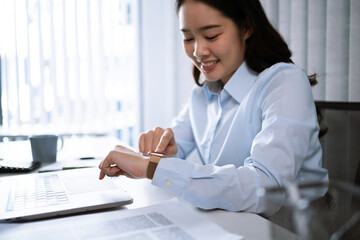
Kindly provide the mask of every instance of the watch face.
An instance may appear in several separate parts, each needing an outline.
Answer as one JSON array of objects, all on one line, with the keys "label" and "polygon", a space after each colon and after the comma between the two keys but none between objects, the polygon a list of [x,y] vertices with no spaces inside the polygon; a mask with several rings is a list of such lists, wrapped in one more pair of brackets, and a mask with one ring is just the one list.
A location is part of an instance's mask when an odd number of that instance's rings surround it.
[{"label": "watch face", "polygon": [[152,152],[151,153],[150,151],[149,156],[154,156],[162,158],[166,157],[166,155],[162,153]]}]

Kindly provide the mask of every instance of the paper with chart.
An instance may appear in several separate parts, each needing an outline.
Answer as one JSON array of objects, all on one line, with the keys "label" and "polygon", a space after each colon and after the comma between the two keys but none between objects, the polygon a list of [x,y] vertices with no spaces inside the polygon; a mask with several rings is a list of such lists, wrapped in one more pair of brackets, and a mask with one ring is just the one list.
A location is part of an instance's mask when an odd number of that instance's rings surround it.
[{"label": "paper with chart", "polygon": [[181,240],[213,239],[236,240],[244,239],[241,236],[230,233],[214,223],[208,220],[199,214],[183,206],[175,199],[158,204],[138,209],[109,211],[97,213],[91,213],[82,215],[58,218],[50,220],[33,222],[24,224],[9,224],[7,229],[6,224],[0,224],[0,239],[45,239],[49,240],[54,239],[118,239],[123,240],[127,239],[138,240],[158,240],[162,239]]}]

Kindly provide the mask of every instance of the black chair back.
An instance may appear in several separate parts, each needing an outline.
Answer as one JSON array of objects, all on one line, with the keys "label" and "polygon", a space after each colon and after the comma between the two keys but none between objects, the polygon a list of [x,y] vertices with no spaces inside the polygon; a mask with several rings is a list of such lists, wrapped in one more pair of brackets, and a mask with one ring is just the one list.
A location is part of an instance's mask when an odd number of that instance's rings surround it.
[{"label": "black chair back", "polygon": [[322,117],[320,124],[322,131],[324,134],[320,139],[323,149],[323,166],[328,169],[330,180],[339,180],[351,183],[356,183],[360,184],[360,106],[360,102],[334,102],[316,101],[316,106]]}]

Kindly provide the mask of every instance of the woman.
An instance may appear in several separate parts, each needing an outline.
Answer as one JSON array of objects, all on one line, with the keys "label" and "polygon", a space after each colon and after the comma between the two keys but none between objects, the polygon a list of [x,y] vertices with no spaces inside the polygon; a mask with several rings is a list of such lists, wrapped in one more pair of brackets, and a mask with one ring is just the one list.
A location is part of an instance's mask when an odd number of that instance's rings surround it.
[{"label": "woman", "polygon": [[[157,128],[141,135],[139,141],[139,151],[146,154],[152,151],[167,154],[167,159],[161,159],[157,165],[149,162],[149,157],[138,154],[122,146],[117,146],[100,164],[100,177],[124,175],[135,178],[152,177],[152,184],[161,187],[186,200],[195,206],[206,209],[220,208],[232,211],[246,211],[260,213],[271,213],[274,209],[270,209],[257,198],[256,191],[259,187],[281,186],[284,179],[290,178],[300,182],[328,179],[327,171],[321,167],[322,152],[318,137],[319,127],[309,80],[303,71],[294,65],[290,59],[291,53],[286,44],[277,31],[270,24],[258,0],[177,0],[176,4],[180,23],[180,28],[184,38],[184,49],[196,67],[193,72],[197,85],[194,89],[187,105],[175,120],[172,128],[165,129]],[[196,147],[204,165],[195,164],[183,160]]]}]

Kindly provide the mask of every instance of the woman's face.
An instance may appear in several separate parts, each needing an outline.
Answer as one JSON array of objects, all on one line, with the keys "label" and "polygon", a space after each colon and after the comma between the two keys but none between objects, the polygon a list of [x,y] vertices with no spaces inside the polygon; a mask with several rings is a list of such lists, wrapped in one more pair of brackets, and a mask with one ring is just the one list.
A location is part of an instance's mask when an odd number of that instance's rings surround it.
[{"label": "woman's face", "polygon": [[214,81],[221,80],[225,85],[244,60],[245,41],[251,34],[249,30],[241,33],[235,24],[230,18],[226,17],[218,10],[198,1],[186,0],[179,10],[179,16],[180,28],[184,37],[184,48],[187,56],[191,58],[196,66],[200,69],[207,81]]}]

